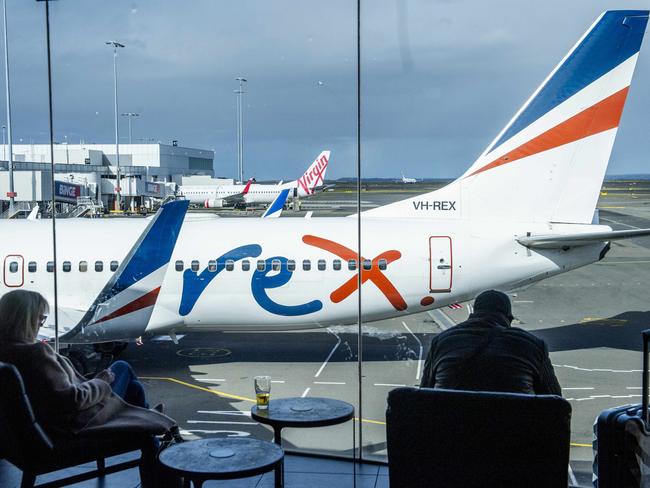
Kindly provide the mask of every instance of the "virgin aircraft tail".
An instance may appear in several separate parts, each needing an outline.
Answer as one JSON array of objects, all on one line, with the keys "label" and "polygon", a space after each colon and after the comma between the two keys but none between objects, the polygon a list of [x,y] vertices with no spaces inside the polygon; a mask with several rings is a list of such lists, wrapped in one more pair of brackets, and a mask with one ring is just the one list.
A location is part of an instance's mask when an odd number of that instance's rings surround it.
[{"label": "virgin aircraft tail", "polygon": [[302,197],[312,195],[315,191],[316,187],[323,185],[326,172],[329,163],[330,155],[330,151],[322,151],[319,155],[300,178],[294,182],[298,192],[298,195]]},{"label": "virgin aircraft tail", "polygon": [[648,11],[644,10],[605,11],[550,74],[477,160],[458,180],[439,190],[365,212],[366,216],[483,219],[534,222],[591,223],[648,20]]}]

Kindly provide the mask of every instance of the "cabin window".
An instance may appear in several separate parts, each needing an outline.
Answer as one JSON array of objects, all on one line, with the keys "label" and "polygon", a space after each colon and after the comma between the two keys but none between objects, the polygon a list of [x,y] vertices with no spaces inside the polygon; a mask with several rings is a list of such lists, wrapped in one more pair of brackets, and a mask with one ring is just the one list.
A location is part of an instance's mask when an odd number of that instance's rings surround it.
[{"label": "cabin window", "polygon": [[9,270],[11,273],[15,273],[18,272],[18,263],[14,261],[12,261],[9,266]]},{"label": "cabin window", "polygon": [[243,260],[241,263],[242,271],[249,271],[251,265],[249,260]]},{"label": "cabin window", "polygon": [[352,271],[356,270],[357,266],[357,262],[355,259],[351,259],[349,260],[348,261],[348,268],[351,272]]},{"label": "cabin window", "polygon": [[70,261],[64,261],[62,267],[63,272],[70,272],[72,267]]},{"label": "cabin window", "polygon": [[318,268],[319,271],[323,271],[326,270],[326,261],[323,259],[319,259],[317,264]]},{"label": "cabin window", "polygon": [[364,259],[363,262],[363,269],[366,270],[370,270],[372,267],[372,261],[367,259]]},{"label": "cabin window", "polygon": [[265,271],[266,265],[265,261],[263,260],[258,260],[257,263],[257,270],[260,271]]},{"label": "cabin window", "polygon": [[289,271],[295,271],[296,267],[296,263],[295,260],[287,260],[287,264],[286,264],[288,272]]},{"label": "cabin window", "polygon": [[88,264],[87,261],[80,261],[79,264],[79,271],[82,272],[87,272],[88,268]]},{"label": "cabin window", "polygon": [[387,260],[383,258],[381,259],[379,259],[378,264],[379,269],[382,270],[386,270],[387,268]]},{"label": "cabin window", "polygon": [[94,267],[96,272],[102,272],[103,270],[103,261],[95,261]]},{"label": "cabin window", "polygon": [[309,260],[303,260],[302,265],[302,267],[304,271],[308,271],[311,270],[311,261]]},{"label": "cabin window", "polygon": [[216,260],[209,260],[208,263],[208,271],[212,272],[216,272],[217,266]]},{"label": "cabin window", "polygon": [[271,265],[273,271],[280,271],[281,265],[281,264],[280,260],[276,259],[273,259]]},{"label": "cabin window", "polygon": [[118,269],[119,265],[118,261],[111,261],[110,264],[110,270],[114,272],[115,271]]},{"label": "cabin window", "polygon": [[181,272],[179,271],[183,271],[184,267],[184,264],[182,260],[177,260],[175,263],[175,270]]},{"label": "cabin window", "polygon": [[226,259],[225,267],[226,271],[233,271],[234,269],[234,260],[228,259],[227,261]]},{"label": "cabin window", "polygon": [[198,260],[192,260],[191,263],[191,270],[195,272],[198,272],[200,267],[200,264]]},{"label": "cabin window", "polygon": [[47,261],[46,268],[47,272],[53,272],[54,270],[54,263],[53,261],[49,261],[48,263]]},{"label": "cabin window", "polygon": [[31,273],[33,273],[37,271],[37,263],[35,262],[29,262],[28,265],[28,271]]}]

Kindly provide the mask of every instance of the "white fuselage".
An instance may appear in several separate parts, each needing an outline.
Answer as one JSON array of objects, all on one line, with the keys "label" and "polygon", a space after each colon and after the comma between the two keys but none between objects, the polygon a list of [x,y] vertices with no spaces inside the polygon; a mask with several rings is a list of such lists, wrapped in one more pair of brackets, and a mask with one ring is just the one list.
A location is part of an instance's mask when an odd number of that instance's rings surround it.
[{"label": "white fuselage", "polygon": [[[286,329],[356,323],[358,306],[356,287],[357,270],[349,269],[347,261],[357,253],[357,221],[350,218],[314,218],[267,221],[254,219],[217,219],[213,221],[186,221],[183,225],[146,332],[156,334],[194,330],[255,329]],[[514,237],[534,233],[549,232],[549,224],[495,223],[472,224],[465,221],[362,219],[362,255],[371,269],[363,273],[362,302],[363,320],[370,321],[415,313],[470,299],[485,289],[513,289],[598,260],[604,243],[563,250],[532,251],[517,243]],[[58,275],[60,322],[64,330],[74,326],[79,315],[88,309],[111,276],[110,261],[122,261],[146,226],[146,219],[86,220],[69,219],[57,221]],[[3,274],[0,295],[16,287],[39,291],[53,304],[53,273],[47,271],[47,262],[51,260],[51,220],[0,222]],[[228,253],[241,246],[239,257],[229,264]],[[214,260],[226,263],[226,269],[214,273]],[[95,262],[103,263],[103,271],[95,271]],[[259,261],[265,261],[265,271],[258,270]],[[12,272],[12,262],[18,263],[18,272]],[[36,263],[36,271],[30,271],[30,263]],[[105,341],[119,338],[107,336]]]}]

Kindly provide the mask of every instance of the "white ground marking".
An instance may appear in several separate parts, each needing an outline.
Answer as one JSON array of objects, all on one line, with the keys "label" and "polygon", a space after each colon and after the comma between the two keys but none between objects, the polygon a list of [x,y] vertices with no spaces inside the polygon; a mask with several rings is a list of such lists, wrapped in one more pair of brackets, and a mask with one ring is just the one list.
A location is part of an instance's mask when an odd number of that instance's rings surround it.
[{"label": "white ground marking", "polygon": [[417,365],[416,378],[419,382],[420,379],[422,364],[423,347],[422,343],[419,338],[415,335],[407,325],[405,321],[401,321],[403,325],[406,329],[413,337],[419,345],[419,352]]},{"label": "white ground marking", "polygon": [[643,387],[638,387],[634,386],[636,387],[626,387],[626,389],[631,390],[641,390],[642,388]]},{"label": "white ground marking", "polygon": [[205,414],[221,415],[242,416],[246,416],[250,417],[251,416],[250,411],[240,411],[236,410],[220,411],[202,410],[200,410],[196,413]]},{"label": "white ground marking", "polygon": [[285,380],[272,380],[271,383],[282,384],[286,383],[285,382]]},{"label": "white ground marking", "polygon": [[513,303],[524,304],[534,303],[534,301],[532,300],[514,300]]},{"label": "white ground marking", "polygon": [[404,387],[407,385],[403,384],[392,384],[378,383],[374,383],[374,386],[385,387]]},{"label": "white ground marking", "polygon": [[334,353],[340,345],[341,343],[341,337],[329,328],[326,329],[337,338],[337,342],[321,366],[318,370],[314,377],[318,378],[328,363]]},{"label": "white ground marking", "polygon": [[204,378],[194,378],[196,381],[208,383],[222,383],[227,381],[224,379]]},{"label": "white ground marking", "polygon": [[610,399],[624,399],[639,398],[643,396],[641,395],[629,394],[631,395],[593,395],[588,397],[580,398],[566,398],[567,401],[574,401],[578,402],[594,400],[607,398]]},{"label": "white ground marking", "polygon": [[593,390],[596,388],[592,387],[565,387],[567,388],[562,388],[562,390]]},{"label": "white ground marking", "polygon": [[634,225],[626,224],[612,219],[604,218],[599,219],[602,220],[614,223],[618,225],[620,225],[635,229],[641,229],[640,227],[632,226]]},{"label": "white ground marking", "polygon": [[252,422],[230,421],[223,421],[203,420],[186,420],[186,423],[191,424],[215,424],[238,425],[257,425],[257,422]]},{"label": "white ground marking", "polygon": [[308,389],[307,387],[301,396],[303,398],[307,396],[310,390],[310,387],[308,387]]},{"label": "white ground marking", "polygon": [[635,370],[637,369],[629,370],[618,370],[602,368],[594,368],[594,369],[578,367],[579,366],[568,365],[552,364],[556,368],[566,368],[575,370],[579,371],[590,372],[600,372],[623,373],[641,373],[643,370]]},{"label": "white ground marking", "polygon": [[251,436],[249,432],[242,431],[224,430],[193,430],[195,429],[189,430],[181,429],[180,432],[182,436],[188,435],[195,434],[213,434],[226,433],[228,437],[246,437]]},{"label": "white ground marking", "polygon": [[343,382],[327,381],[315,381],[312,383],[322,385],[344,385],[347,383]]},{"label": "white ground marking", "polygon": [[[427,312],[430,316],[443,331],[448,329],[456,325],[451,318],[440,309],[435,309]],[[438,316],[438,319],[435,317]]]}]

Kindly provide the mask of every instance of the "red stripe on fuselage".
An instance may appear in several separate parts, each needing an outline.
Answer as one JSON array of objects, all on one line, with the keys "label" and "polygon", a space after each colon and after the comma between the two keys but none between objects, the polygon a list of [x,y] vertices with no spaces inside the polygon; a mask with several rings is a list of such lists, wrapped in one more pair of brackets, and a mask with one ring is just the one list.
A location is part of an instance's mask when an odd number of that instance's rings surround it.
[{"label": "red stripe on fuselage", "polygon": [[525,143],[504,155],[471,173],[467,177],[472,176],[487,170],[570,143],[589,136],[614,128],[618,126],[629,88],[627,87],[590,107]]},{"label": "red stripe on fuselage", "polygon": [[157,297],[160,291],[160,287],[158,287],[146,294],[122,307],[108,315],[93,323],[98,323],[110,320],[136,311],[147,307],[152,306],[156,303]]}]

